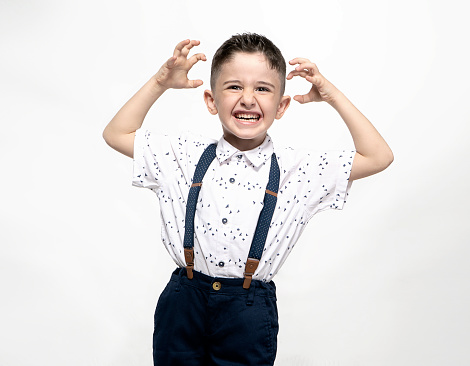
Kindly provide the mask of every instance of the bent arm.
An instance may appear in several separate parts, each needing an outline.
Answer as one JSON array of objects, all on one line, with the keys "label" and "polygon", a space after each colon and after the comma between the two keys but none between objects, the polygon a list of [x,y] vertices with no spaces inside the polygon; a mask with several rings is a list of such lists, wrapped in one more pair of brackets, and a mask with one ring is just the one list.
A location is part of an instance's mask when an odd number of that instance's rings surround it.
[{"label": "bent arm", "polygon": [[141,127],[145,117],[152,106],[165,90],[152,78],[124,105],[107,125],[103,132],[103,137],[108,145],[119,152],[129,157],[133,158],[134,143],[135,131]]},{"label": "bent arm", "polygon": [[169,58],[154,76],[124,105],[106,127],[103,133],[103,137],[109,146],[127,156],[133,158],[133,154],[135,131],[141,127],[145,117],[151,107],[156,101],[167,89],[174,88],[195,88],[203,84],[202,80],[189,80],[187,76],[189,70],[200,60],[205,61],[206,59],[205,55],[201,53],[196,54],[188,58],[188,54],[193,47],[199,45],[200,41],[187,39],[178,43],[171,58]]},{"label": "bent arm", "polygon": [[356,155],[353,162],[353,166],[351,171],[350,180],[360,179],[377,173],[385,169],[392,163],[394,158],[391,149],[379,133],[368,119],[347,99],[345,95],[338,91],[335,96],[329,103],[336,109],[346,124],[352,136],[356,150]]}]

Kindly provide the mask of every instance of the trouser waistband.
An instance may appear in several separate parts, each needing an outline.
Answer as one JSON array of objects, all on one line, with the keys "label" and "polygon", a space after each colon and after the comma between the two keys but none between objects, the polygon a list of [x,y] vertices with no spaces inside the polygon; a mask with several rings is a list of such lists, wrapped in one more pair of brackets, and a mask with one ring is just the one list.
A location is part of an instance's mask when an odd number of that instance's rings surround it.
[{"label": "trouser waistband", "polygon": [[[192,286],[204,291],[222,294],[230,294],[234,295],[236,294],[245,295],[251,290],[242,288],[244,280],[243,278],[234,278],[212,277],[197,271],[193,271],[194,275],[192,279],[188,279],[186,268],[178,268],[171,274],[171,281],[175,281],[181,284]],[[256,291],[256,296],[267,296],[276,297],[276,287],[273,281],[265,282],[258,280],[253,280],[251,285]]]}]

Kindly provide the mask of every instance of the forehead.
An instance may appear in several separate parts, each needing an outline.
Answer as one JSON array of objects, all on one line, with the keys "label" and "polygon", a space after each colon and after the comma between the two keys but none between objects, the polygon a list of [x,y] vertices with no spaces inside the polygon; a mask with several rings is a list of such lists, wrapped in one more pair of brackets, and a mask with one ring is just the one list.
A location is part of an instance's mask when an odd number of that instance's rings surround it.
[{"label": "forehead", "polygon": [[220,73],[218,77],[217,83],[232,79],[249,82],[266,81],[273,83],[277,86],[280,85],[280,78],[277,71],[271,68],[265,56],[261,53],[246,53],[238,52],[233,55],[233,57],[222,65]]}]

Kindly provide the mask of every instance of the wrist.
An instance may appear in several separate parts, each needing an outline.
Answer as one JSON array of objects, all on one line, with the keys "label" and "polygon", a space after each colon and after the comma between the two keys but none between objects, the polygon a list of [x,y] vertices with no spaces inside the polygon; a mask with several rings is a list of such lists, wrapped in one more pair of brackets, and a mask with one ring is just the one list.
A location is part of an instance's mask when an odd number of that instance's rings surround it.
[{"label": "wrist", "polygon": [[169,89],[169,88],[162,83],[156,76],[153,76],[147,83],[149,87],[149,92],[157,98],[161,96],[165,91]]},{"label": "wrist", "polygon": [[337,108],[340,104],[346,100],[346,98],[344,94],[340,91],[337,88],[330,96],[326,101],[329,104],[334,108],[337,109]]}]

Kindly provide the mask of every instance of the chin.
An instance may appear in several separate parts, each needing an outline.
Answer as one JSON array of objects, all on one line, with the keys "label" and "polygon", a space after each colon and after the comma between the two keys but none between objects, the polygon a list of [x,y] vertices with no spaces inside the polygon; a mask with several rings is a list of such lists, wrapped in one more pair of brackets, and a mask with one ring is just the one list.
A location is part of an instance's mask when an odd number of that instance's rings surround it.
[{"label": "chin", "polygon": [[249,130],[245,130],[231,131],[226,130],[226,133],[240,139],[246,140],[250,140],[263,138],[266,136],[266,132],[258,131],[253,131],[253,129]]}]

